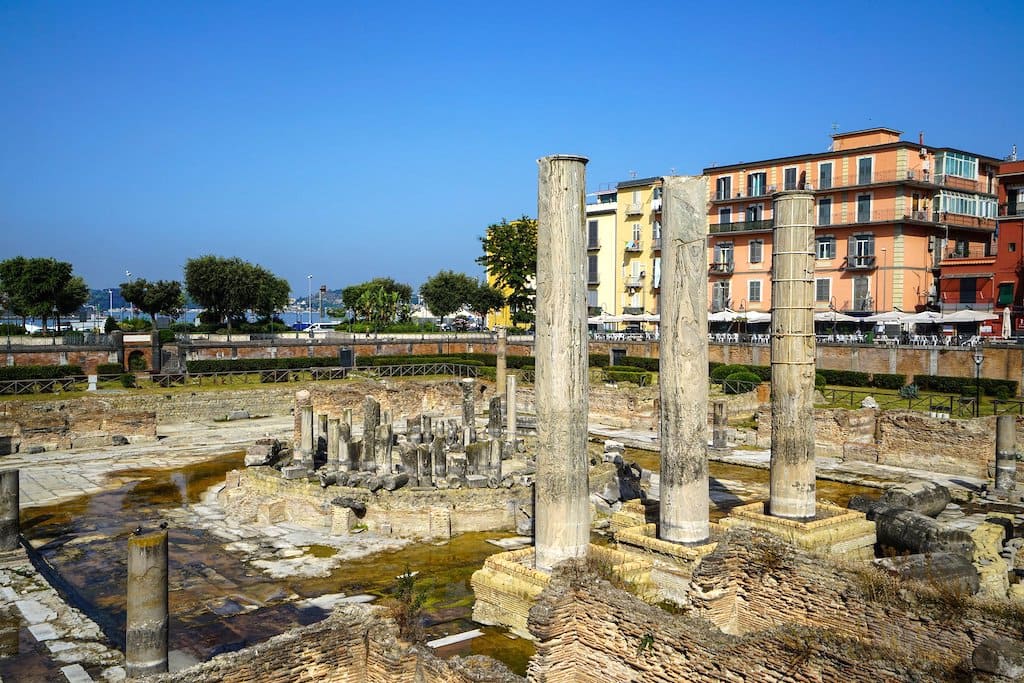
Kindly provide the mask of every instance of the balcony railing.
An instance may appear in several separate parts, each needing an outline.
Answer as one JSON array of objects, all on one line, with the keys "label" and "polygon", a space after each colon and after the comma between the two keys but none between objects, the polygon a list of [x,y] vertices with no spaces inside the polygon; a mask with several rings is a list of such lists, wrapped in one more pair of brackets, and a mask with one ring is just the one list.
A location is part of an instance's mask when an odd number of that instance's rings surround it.
[{"label": "balcony railing", "polygon": [[661,248],[661,237],[657,237],[652,239],[652,249],[655,250],[660,250]]},{"label": "balcony railing", "polygon": [[642,242],[639,240],[632,240],[626,242],[625,247],[625,252],[642,252]]},{"label": "balcony railing", "polygon": [[991,247],[987,245],[975,243],[969,243],[956,246],[950,246],[943,252],[942,257],[944,261],[949,260],[964,259],[995,258],[995,254],[991,252]]},{"label": "balcony railing", "polygon": [[870,256],[849,256],[844,260],[843,268],[847,270],[868,270],[876,268],[876,257],[872,255]]},{"label": "balcony railing", "polygon": [[1024,217],[1024,202],[1019,202],[1015,204],[1004,203],[999,205],[999,209],[998,213],[999,217]]},{"label": "balcony railing", "polygon": [[855,207],[843,217],[837,207],[833,207],[833,216],[829,223],[817,222],[818,227],[869,223],[914,221],[919,222],[946,224],[983,229],[995,229],[995,219],[963,215],[946,212],[937,213],[905,210],[899,211],[892,209],[873,209],[868,212],[857,211]]},{"label": "balcony railing", "polygon": [[625,213],[628,215],[635,215],[643,213],[643,205],[640,203],[631,203],[626,206]]},{"label": "balcony railing", "polygon": [[709,275],[732,275],[734,268],[734,263],[731,259],[727,261],[719,261],[711,263],[709,267]]},{"label": "balcony railing", "polygon": [[773,219],[766,219],[768,220],[742,221],[727,223],[712,224],[708,227],[711,234],[720,233],[737,232],[760,231],[772,230],[773,226]]},{"label": "balcony railing", "polygon": [[645,275],[643,274],[636,276],[630,276],[625,278],[625,286],[628,288],[638,288],[642,286]]},{"label": "balcony railing", "polygon": [[745,193],[739,190],[733,192],[731,196],[727,196],[721,192],[716,192],[714,199],[714,201],[726,201],[740,199],[760,198],[769,196],[774,190],[771,188],[764,188],[766,189],[756,190],[751,193]]},{"label": "balcony railing", "polygon": [[623,306],[623,314],[636,315],[640,315],[644,313],[643,307]]}]

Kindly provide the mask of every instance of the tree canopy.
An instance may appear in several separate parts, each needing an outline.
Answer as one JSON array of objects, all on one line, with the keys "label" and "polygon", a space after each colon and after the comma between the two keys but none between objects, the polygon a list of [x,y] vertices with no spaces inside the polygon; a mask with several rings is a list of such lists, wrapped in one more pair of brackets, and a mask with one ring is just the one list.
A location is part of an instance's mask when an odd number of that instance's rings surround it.
[{"label": "tree canopy", "polygon": [[20,256],[0,261],[0,288],[4,293],[7,304],[12,313],[23,318],[40,317],[45,325],[50,316],[56,314],[59,323],[60,316],[73,314],[88,300],[89,292],[83,279],[73,274],[72,264],[51,258],[27,258]]},{"label": "tree canopy", "polygon": [[153,322],[153,328],[156,329],[156,315],[162,315],[176,317],[180,315],[184,309],[185,301],[180,282],[162,280],[151,282],[140,277],[132,281],[121,283],[119,287],[122,297],[151,318]]},{"label": "tree canopy", "polygon": [[484,254],[475,261],[486,267],[495,284],[501,290],[508,292],[506,299],[511,311],[513,322],[527,323],[532,321],[535,289],[537,240],[537,220],[523,216],[510,222],[503,219],[500,223],[489,225],[481,238]]},{"label": "tree canopy", "polygon": [[454,313],[470,300],[472,294],[477,288],[476,280],[463,273],[457,273],[450,270],[442,270],[430,278],[421,286],[420,291],[423,301],[433,314],[441,319]]},{"label": "tree canopy", "polygon": [[269,317],[287,304],[290,287],[286,281],[277,277],[261,266],[251,264],[236,257],[228,258],[209,255],[187,260],[185,267],[185,283],[189,294],[196,303],[205,308],[212,318],[226,322],[230,333],[232,319],[241,317],[249,309],[262,316]]},{"label": "tree canopy", "polygon": [[367,291],[382,289],[387,293],[395,295],[396,305],[410,304],[412,295],[412,287],[407,284],[397,282],[391,278],[374,278],[373,280],[349,286],[343,289],[341,294],[344,307],[358,313],[359,307],[359,301]]},{"label": "tree canopy", "polygon": [[489,285],[485,282],[479,282],[469,293],[468,299],[465,303],[473,312],[480,316],[482,320],[492,311],[501,309],[505,303],[505,298],[499,290]]}]

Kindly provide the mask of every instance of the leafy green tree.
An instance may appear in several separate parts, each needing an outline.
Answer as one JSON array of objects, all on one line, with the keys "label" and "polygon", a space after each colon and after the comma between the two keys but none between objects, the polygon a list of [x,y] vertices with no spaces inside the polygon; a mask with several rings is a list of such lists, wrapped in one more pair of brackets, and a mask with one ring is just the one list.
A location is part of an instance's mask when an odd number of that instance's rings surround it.
[{"label": "leafy green tree", "polygon": [[465,303],[473,312],[480,316],[481,321],[485,320],[487,315],[492,311],[501,309],[505,303],[505,298],[499,290],[490,285],[485,282],[479,282],[469,293],[468,299]]},{"label": "leafy green tree", "polygon": [[407,284],[397,282],[391,278],[376,278],[372,280],[347,287],[342,290],[341,295],[344,308],[352,311],[361,319],[368,319],[365,306],[360,306],[360,301],[366,292],[382,289],[389,294],[395,294],[396,310],[408,309],[412,295],[412,287]]},{"label": "leafy green tree", "polygon": [[481,238],[484,254],[475,261],[486,267],[495,285],[500,289],[508,292],[506,299],[511,311],[513,322],[528,323],[533,319],[533,306],[535,289],[537,240],[537,220],[523,216],[508,223],[504,218],[500,223],[489,225]]},{"label": "leafy green tree", "polygon": [[462,273],[457,273],[450,270],[443,270],[428,279],[419,289],[424,302],[433,314],[442,320],[458,310],[469,301],[472,294],[477,288],[477,281]]},{"label": "leafy green tree", "polygon": [[226,258],[210,255],[187,260],[185,267],[185,282],[188,293],[195,302],[206,309],[204,319],[226,322],[229,336],[232,328],[232,321],[242,317],[247,310],[255,310],[259,314],[271,313],[283,307],[287,300],[287,293],[282,297],[282,291],[291,290],[284,282],[260,266],[251,264],[236,257]]},{"label": "leafy green tree", "polygon": [[120,292],[124,299],[149,316],[153,323],[153,328],[156,329],[156,315],[162,315],[176,317],[180,315],[184,309],[185,301],[180,282],[162,280],[151,282],[140,277],[132,281],[119,284]]},{"label": "leafy green tree", "polygon": [[27,258],[19,256],[0,262],[0,286],[7,295],[12,313],[24,319],[31,316],[41,318],[45,327],[53,313],[58,317],[75,312],[88,298],[88,290],[82,278],[74,276],[71,264],[50,258]]}]

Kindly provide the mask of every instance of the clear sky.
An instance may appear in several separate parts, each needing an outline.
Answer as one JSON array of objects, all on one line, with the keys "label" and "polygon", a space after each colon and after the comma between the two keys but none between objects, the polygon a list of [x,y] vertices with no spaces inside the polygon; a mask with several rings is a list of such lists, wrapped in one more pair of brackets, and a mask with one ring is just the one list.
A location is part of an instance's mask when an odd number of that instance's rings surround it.
[{"label": "clear sky", "polygon": [[891,3],[485,2],[42,2],[0,1],[0,256],[50,256],[69,261],[94,289],[118,284],[126,271],[150,279],[181,279],[185,259],[208,253],[249,259],[287,278],[304,297],[307,277],[333,288],[386,275],[417,286],[442,268],[478,275],[479,237],[490,222],[536,212],[536,158],[557,152],[587,155],[589,189],[637,176],[698,173],[706,166],[826,150],[833,122],[843,131],[887,125],[932,144],[1003,157],[1016,142],[1024,153],[1024,86],[1020,74],[1024,3],[1017,1]]}]

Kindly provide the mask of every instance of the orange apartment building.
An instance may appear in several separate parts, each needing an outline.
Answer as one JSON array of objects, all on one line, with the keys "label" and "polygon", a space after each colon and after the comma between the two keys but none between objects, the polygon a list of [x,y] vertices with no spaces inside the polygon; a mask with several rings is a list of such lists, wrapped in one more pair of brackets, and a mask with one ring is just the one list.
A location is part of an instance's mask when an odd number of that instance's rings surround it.
[{"label": "orange apartment building", "polygon": [[873,129],[835,134],[829,151],[703,169],[710,180],[708,247],[711,309],[768,311],[771,303],[772,193],[783,190],[804,189],[814,193],[816,226],[815,309],[861,314],[895,309],[910,311],[941,307],[940,269],[947,258],[993,255],[999,180],[997,159],[950,148],[933,148],[899,139],[902,132],[886,128]]}]

